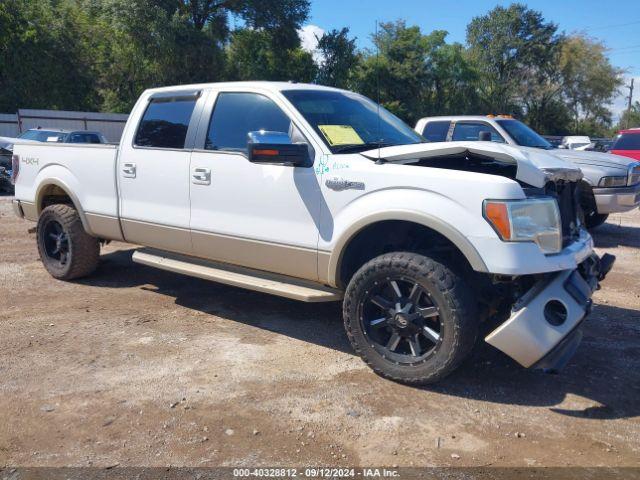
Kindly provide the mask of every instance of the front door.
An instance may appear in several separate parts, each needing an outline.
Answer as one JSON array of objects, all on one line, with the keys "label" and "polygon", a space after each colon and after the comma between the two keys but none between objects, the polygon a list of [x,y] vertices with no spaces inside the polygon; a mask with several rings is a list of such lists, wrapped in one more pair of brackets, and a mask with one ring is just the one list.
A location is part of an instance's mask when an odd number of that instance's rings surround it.
[{"label": "front door", "polygon": [[125,239],[129,242],[176,252],[191,253],[192,249],[189,227],[190,206],[189,199],[189,164],[191,152],[187,145],[190,126],[196,123],[191,120],[200,92],[184,94],[173,92],[173,96],[151,97],[135,108],[144,111],[141,121],[135,132],[130,132],[122,139],[121,150],[118,162],[118,175],[120,194],[120,217]]},{"label": "front door", "polygon": [[307,141],[285,111],[286,107],[280,99],[270,97],[268,93],[233,91],[209,95],[210,104],[203,115],[197,141],[202,143],[192,153],[190,186],[191,204],[191,228],[194,253],[199,256],[233,264],[314,280],[318,278],[317,261],[317,250],[320,203],[320,189],[313,167],[309,168],[249,163],[247,156],[247,138],[249,132],[262,130],[288,133],[293,141]]}]

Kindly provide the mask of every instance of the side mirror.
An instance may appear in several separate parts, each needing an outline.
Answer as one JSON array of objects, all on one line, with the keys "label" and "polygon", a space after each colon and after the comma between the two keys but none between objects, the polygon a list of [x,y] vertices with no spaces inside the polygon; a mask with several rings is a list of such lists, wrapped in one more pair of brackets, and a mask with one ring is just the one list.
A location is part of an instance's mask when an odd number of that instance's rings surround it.
[{"label": "side mirror", "polygon": [[481,141],[491,141],[491,132],[487,131],[480,131],[479,133],[478,140]]},{"label": "side mirror", "polygon": [[298,167],[312,167],[313,161],[310,157],[307,143],[292,143],[288,134],[283,132],[254,131],[248,133],[248,155],[249,161],[253,163],[283,165]]}]

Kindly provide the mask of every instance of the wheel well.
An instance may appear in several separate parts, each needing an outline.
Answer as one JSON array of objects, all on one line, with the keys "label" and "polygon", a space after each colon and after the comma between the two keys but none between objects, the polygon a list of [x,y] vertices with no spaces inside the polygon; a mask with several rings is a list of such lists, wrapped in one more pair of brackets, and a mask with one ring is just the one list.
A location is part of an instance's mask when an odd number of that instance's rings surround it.
[{"label": "wheel well", "polygon": [[56,204],[65,204],[73,206],[75,208],[74,202],[67,192],[60,186],[53,184],[49,184],[42,188],[38,204],[38,211],[39,213],[47,207]]},{"label": "wheel well", "polygon": [[394,251],[408,251],[417,253],[434,254],[451,262],[451,267],[455,266],[472,271],[472,267],[464,255],[453,242],[435,230],[420,224],[408,221],[390,220],[375,223],[360,230],[349,242],[343,251],[338,270],[338,282],[340,287],[346,287],[354,273],[363,265],[370,260],[382,254]]}]

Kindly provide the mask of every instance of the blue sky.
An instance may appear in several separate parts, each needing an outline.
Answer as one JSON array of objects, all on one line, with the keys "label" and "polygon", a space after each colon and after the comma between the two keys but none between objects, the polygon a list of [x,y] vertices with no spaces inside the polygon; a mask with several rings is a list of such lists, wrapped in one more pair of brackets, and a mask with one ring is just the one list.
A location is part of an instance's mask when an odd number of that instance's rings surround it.
[{"label": "blue sky", "polygon": [[[464,42],[466,26],[473,17],[484,14],[497,5],[508,5],[513,2],[474,0],[394,0],[313,0],[306,33],[319,32],[336,28],[349,27],[352,35],[357,37],[359,47],[364,48],[371,46],[370,35],[375,30],[375,22],[405,19],[409,25],[418,25],[425,33],[439,28],[449,32],[448,40]],[[634,100],[640,99],[640,0],[597,1],[593,0],[538,0],[525,3],[531,8],[542,12],[545,18],[559,25],[559,30],[569,33],[579,31],[601,40],[611,49],[609,53],[611,63],[628,71],[628,77],[636,77]],[[623,95],[615,101],[614,111],[619,110],[624,103]]]}]

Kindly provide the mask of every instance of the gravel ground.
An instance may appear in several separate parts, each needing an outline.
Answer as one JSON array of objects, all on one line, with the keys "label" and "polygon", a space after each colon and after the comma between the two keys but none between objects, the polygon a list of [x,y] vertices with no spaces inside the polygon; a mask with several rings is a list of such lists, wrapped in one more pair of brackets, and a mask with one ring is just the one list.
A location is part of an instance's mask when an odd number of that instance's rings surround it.
[{"label": "gravel ground", "polygon": [[640,466],[640,211],[614,216],[594,234],[599,251],[617,254],[618,262],[595,298],[595,309],[586,325],[584,342],[567,368],[557,376],[524,370],[492,347],[481,344],[463,367],[441,384],[428,388],[410,388],[377,377],[352,353],[342,328],[339,304],[305,304],[194,279],[131,263],[132,246],[115,243],[103,249],[101,266],[91,278],[67,284],[50,278],[39,262],[33,234],[26,233],[31,224],[14,218],[8,196],[0,200],[0,465],[41,466],[302,466],[306,465],[471,466]]}]

